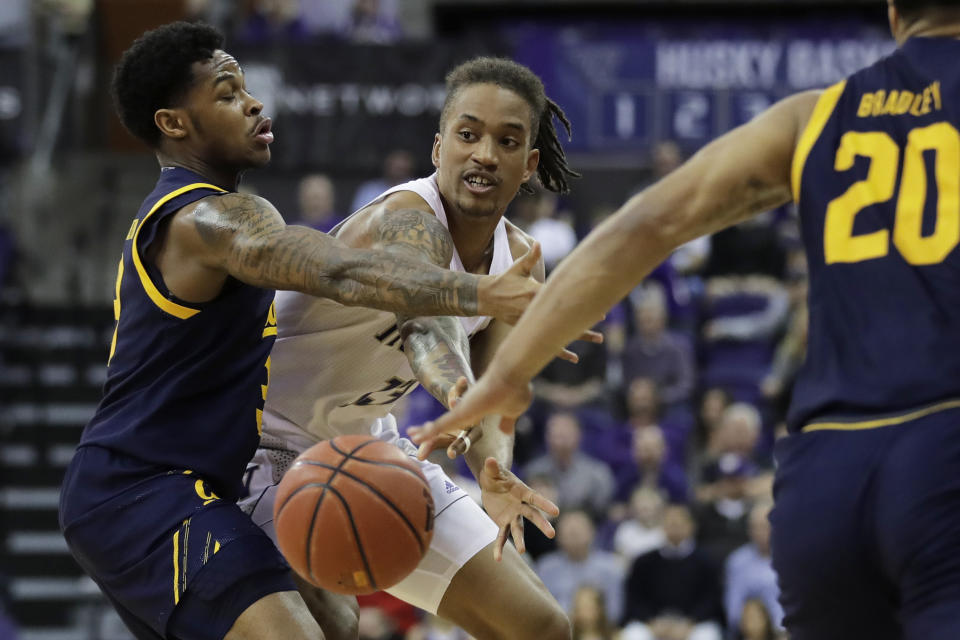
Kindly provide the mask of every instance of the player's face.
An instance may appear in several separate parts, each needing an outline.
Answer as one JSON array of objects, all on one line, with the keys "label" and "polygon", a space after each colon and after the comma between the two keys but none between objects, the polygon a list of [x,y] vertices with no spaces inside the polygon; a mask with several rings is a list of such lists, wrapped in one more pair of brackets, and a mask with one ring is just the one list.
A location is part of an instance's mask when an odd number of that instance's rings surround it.
[{"label": "player's face", "polygon": [[234,168],[239,170],[266,165],[271,157],[269,145],[274,139],[271,129],[271,121],[262,114],[263,105],[246,91],[243,71],[235,59],[224,51],[216,50],[211,60],[194,63],[193,70],[195,81],[186,98],[186,111],[189,119],[190,133],[200,158],[213,165]]},{"label": "player's face", "polygon": [[516,93],[493,84],[469,85],[461,89],[448,107],[448,113],[441,132],[436,135],[432,154],[433,164],[437,167],[439,188],[444,199],[462,214],[473,217],[500,216],[519,189],[535,172],[539,158],[539,150],[530,149],[532,113],[529,104]]}]

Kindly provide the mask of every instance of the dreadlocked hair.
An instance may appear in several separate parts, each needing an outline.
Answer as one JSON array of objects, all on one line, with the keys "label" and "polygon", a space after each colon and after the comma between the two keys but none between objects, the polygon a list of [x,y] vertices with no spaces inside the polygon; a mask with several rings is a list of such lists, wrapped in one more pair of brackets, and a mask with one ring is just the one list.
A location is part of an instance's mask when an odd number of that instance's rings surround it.
[{"label": "dreadlocked hair", "polygon": [[[566,157],[554,125],[554,117],[563,125],[569,141],[572,132],[570,122],[561,108],[546,96],[542,82],[530,69],[509,59],[492,57],[478,57],[461,64],[448,73],[446,77],[447,96],[444,102],[440,120],[441,131],[448,115],[448,110],[457,94],[465,87],[477,84],[493,84],[514,92],[529,104],[532,114],[531,131],[535,132],[531,140],[531,147],[541,150],[537,173],[541,184],[548,190],[562,194],[569,192],[569,180],[581,176],[567,165]],[[520,189],[530,194],[535,190],[527,184],[523,184]]]}]

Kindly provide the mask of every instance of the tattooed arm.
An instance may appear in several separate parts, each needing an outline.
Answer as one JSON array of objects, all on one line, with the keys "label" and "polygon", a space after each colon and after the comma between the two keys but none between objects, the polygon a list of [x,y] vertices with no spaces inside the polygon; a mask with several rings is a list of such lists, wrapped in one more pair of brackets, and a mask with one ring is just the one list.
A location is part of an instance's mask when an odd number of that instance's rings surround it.
[{"label": "tattooed arm", "polygon": [[[496,278],[455,272],[429,265],[401,253],[348,247],[337,239],[305,227],[286,225],[277,210],[265,199],[247,194],[230,193],[206,198],[174,215],[158,262],[166,283],[174,293],[187,300],[208,299],[213,297],[206,289],[191,297],[189,293],[208,281],[217,285],[211,287],[216,293],[227,275],[249,284],[266,288],[294,290],[335,300],[345,305],[369,307],[414,315],[491,315],[515,321],[535,293],[537,285],[527,277],[527,263],[516,263],[509,273]],[[177,286],[189,295],[180,295]]]},{"label": "tattooed arm", "polygon": [[[449,407],[450,395],[461,377],[472,383],[474,379],[470,366],[468,338],[460,321],[452,317],[420,317],[397,313],[398,325],[404,344],[404,351],[420,383],[440,402]],[[454,250],[452,237],[444,225],[431,213],[415,209],[402,209],[381,212],[372,225],[372,246],[398,256],[404,256],[445,269],[449,266]]]}]

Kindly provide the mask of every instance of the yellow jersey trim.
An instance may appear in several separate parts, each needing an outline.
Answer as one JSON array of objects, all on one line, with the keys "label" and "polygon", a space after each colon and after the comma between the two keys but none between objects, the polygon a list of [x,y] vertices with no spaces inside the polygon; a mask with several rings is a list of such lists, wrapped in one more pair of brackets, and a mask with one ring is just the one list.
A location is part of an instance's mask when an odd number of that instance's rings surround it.
[{"label": "yellow jersey trim", "polygon": [[151,216],[164,204],[170,200],[186,192],[203,188],[212,189],[221,192],[227,191],[209,183],[193,183],[177,189],[161,198],[157,202],[143,218],[134,234],[131,252],[133,262],[143,287],[148,296],[154,304],[167,313],[181,319],[187,319],[200,312],[199,309],[189,307],[173,302],[162,295],[150,278],[140,258],[137,245],[140,231]]},{"label": "yellow jersey trim", "polygon": [[178,542],[180,530],[179,528],[173,535],[173,562],[174,568],[173,583],[174,603],[178,604],[180,598],[179,589],[179,546]]},{"label": "yellow jersey trim", "polygon": [[848,422],[830,422],[810,423],[801,429],[803,433],[825,430],[834,430],[847,431],[871,429],[901,424],[915,420],[937,412],[960,407],[960,398],[935,404],[900,415],[864,421]]},{"label": "yellow jersey trim", "polygon": [[808,122],[800,137],[793,157],[791,178],[791,183],[794,201],[799,202],[802,174],[809,154],[833,112],[845,87],[846,79],[826,89],[819,98]]}]

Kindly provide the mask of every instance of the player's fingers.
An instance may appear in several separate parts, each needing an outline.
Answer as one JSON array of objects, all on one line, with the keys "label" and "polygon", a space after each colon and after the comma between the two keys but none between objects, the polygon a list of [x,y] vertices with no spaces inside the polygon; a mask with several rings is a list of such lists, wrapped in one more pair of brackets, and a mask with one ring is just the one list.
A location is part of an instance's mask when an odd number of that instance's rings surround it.
[{"label": "player's fingers", "polygon": [[539,510],[535,509],[529,505],[524,505],[522,509],[523,514],[526,519],[532,522],[543,534],[549,538],[553,538],[555,535],[555,530],[551,523],[547,520]]},{"label": "player's fingers", "polygon": [[524,530],[524,519],[522,515],[518,513],[510,527],[510,528],[515,547],[520,554],[525,553]]},{"label": "player's fingers", "polygon": [[519,258],[515,264],[519,265],[519,269],[523,275],[529,276],[539,261],[541,256],[541,247],[539,242],[534,242],[528,251],[524,255]]},{"label": "player's fingers", "polygon": [[479,426],[474,426],[461,432],[451,444],[447,447],[447,454],[450,459],[454,459],[456,456],[465,454],[470,449],[472,445],[479,441],[483,436],[483,431]]},{"label": "player's fingers", "polygon": [[597,331],[591,330],[586,330],[577,340],[590,342],[599,344],[604,342],[604,338],[603,334]]},{"label": "player's fingers", "polygon": [[552,517],[559,515],[559,508],[556,504],[518,480],[516,485],[511,490],[511,494],[518,498],[524,503],[531,505]]},{"label": "player's fingers", "polygon": [[558,358],[576,364],[579,362],[579,358],[577,354],[567,349],[564,349],[559,353]]},{"label": "player's fingers", "polygon": [[456,382],[454,386],[447,392],[447,402],[449,407],[452,408],[459,402],[461,397],[466,391],[468,387],[468,380],[462,375]]},{"label": "player's fingers", "polygon": [[500,562],[502,558],[502,554],[503,548],[507,541],[509,533],[509,525],[500,528],[494,548],[494,558],[496,562]]},{"label": "player's fingers", "polygon": [[415,444],[419,444],[428,439],[443,433],[454,434],[463,429],[480,422],[484,414],[481,408],[471,406],[477,403],[471,402],[469,393],[466,398],[449,411],[438,418],[419,427],[411,427],[408,431],[408,435]]}]

